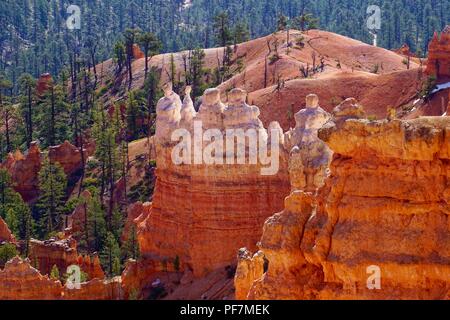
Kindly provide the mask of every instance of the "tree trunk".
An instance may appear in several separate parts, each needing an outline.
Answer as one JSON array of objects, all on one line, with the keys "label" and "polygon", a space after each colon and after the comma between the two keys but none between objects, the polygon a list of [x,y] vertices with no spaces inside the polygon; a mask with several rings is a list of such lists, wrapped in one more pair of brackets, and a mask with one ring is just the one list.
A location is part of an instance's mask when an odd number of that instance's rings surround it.
[{"label": "tree trunk", "polygon": [[28,132],[27,147],[29,148],[31,144],[33,135],[32,115],[32,103],[31,90],[31,86],[29,86],[28,89],[28,126]]},{"label": "tree trunk", "polygon": [[55,102],[54,91],[54,87],[52,84],[51,91],[51,114],[50,133],[50,138],[49,143],[50,141],[50,146],[54,146],[55,144]]}]

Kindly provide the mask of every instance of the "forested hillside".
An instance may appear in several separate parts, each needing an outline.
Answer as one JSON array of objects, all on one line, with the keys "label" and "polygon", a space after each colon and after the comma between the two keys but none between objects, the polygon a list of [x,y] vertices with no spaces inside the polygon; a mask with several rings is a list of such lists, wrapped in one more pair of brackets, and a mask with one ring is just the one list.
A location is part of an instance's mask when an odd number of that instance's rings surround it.
[{"label": "forested hillside", "polygon": [[[248,29],[251,39],[276,31],[280,15],[295,17],[308,12],[319,19],[317,24],[319,28],[335,32],[370,43],[371,37],[366,26],[367,10],[368,5],[379,5],[382,10],[381,29],[379,33],[379,45],[388,48],[396,48],[406,43],[414,50],[426,51],[427,43],[435,30],[441,30],[450,20],[450,0],[444,0],[297,0],[97,0],[0,0],[0,69],[14,84],[22,73],[27,72],[36,77],[43,72],[49,72],[54,75],[59,74],[64,67],[69,65],[72,55],[68,52],[76,52],[79,60],[86,56],[98,61],[111,57],[115,43],[126,28],[137,28],[155,33],[162,42],[162,51],[166,52],[198,47],[210,47],[217,44],[213,32],[213,20],[219,12],[228,11],[231,28]],[[70,30],[66,27],[67,7],[71,4],[77,4],[81,10],[81,30]]]}]

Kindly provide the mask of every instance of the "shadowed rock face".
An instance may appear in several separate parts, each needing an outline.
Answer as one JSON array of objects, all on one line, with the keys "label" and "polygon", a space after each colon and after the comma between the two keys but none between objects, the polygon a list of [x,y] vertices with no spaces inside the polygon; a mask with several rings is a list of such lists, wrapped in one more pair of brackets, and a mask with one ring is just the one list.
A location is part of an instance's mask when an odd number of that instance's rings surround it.
[{"label": "shadowed rock face", "polygon": [[[282,208],[283,199],[289,192],[289,185],[287,173],[287,154],[281,145],[280,169],[274,176],[261,176],[262,163],[250,164],[247,159],[246,164],[189,164],[175,165],[172,159],[172,151],[178,142],[170,142],[170,133],[179,127],[176,117],[162,113],[162,117],[157,120],[156,144],[157,154],[157,180],[151,208],[145,211],[140,218],[134,220],[138,226],[138,237],[142,256],[149,261],[167,261],[169,266],[173,264],[175,257],[179,258],[181,270],[192,270],[195,276],[200,276],[213,270],[234,264],[236,250],[244,245],[253,250],[261,234],[261,228],[266,218]],[[267,143],[267,132],[258,118],[259,108],[245,104],[246,92],[237,89],[232,91],[230,105],[221,103],[218,89],[208,89],[205,93],[198,113],[193,116],[192,121],[202,121],[203,130],[215,129],[224,134],[227,129],[262,129],[263,143]],[[174,93],[167,92],[166,96],[172,96],[171,100],[164,98],[159,103],[161,111],[165,105],[169,110],[175,110],[178,99]],[[188,120],[185,116],[194,114],[182,112],[181,123]],[[278,123],[274,123],[271,128],[280,128],[282,136],[282,131]],[[187,99],[182,110],[190,107]],[[194,136],[190,127],[184,126],[190,133]],[[205,141],[202,146],[205,147],[211,142]]]},{"label": "shadowed rock face", "polygon": [[[334,152],[330,176],[316,195],[299,190],[294,191],[286,200],[284,211],[275,215],[266,221],[259,247],[269,262],[268,272],[256,279],[246,274],[239,275],[240,279],[248,277],[252,284],[236,282],[236,296],[258,299],[450,299],[450,250],[450,226],[448,222],[450,206],[450,120],[447,116],[406,121],[376,122],[353,119],[342,122],[328,122],[319,132],[319,137],[325,141]],[[367,285],[374,267],[380,270],[381,289],[369,290]],[[240,264],[246,264],[248,259],[241,259]],[[248,267],[244,270],[252,270],[258,267]]]}]

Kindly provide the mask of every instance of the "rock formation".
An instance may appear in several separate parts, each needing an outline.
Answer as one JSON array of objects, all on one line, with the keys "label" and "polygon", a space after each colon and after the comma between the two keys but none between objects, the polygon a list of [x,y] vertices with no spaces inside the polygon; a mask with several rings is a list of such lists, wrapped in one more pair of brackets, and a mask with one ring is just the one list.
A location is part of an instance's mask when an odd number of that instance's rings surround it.
[{"label": "rock formation", "polygon": [[123,293],[120,276],[115,278],[108,280],[104,280],[96,279],[80,284],[80,289],[69,289],[68,286],[64,287],[63,298],[66,300],[123,300]]},{"label": "rock formation", "polygon": [[448,103],[447,110],[445,114],[446,116],[450,116],[450,92],[449,90],[449,94]]},{"label": "rock formation", "polygon": [[8,170],[12,180],[15,183],[14,188],[22,197],[26,202],[32,202],[38,197],[38,176],[41,166],[41,157],[39,148],[36,142],[33,142],[25,155],[18,151],[9,154],[6,160],[1,166]]},{"label": "rock formation", "polygon": [[16,241],[14,236],[11,232],[8,226],[2,218],[0,216],[0,244],[5,243],[3,242],[11,243],[15,243]]},{"label": "rock formation", "polygon": [[416,57],[416,55],[415,54],[411,52],[410,47],[405,43],[398,49],[397,49],[393,51],[401,55],[409,57]]},{"label": "rock formation", "polygon": [[191,86],[187,86],[185,90],[185,95],[181,109],[181,118],[180,127],[189,129],[191,128],[193,124],[193,120],[196,115],[196,113],[193,102],[190,95],[192,90]]},{"label": "rock formation", "polygon": [[356,99],[352,98],[348,98],[332,110],[333,121],[339,125],[346,121],[350,119],[361,119],[366,118],[366,114],[363,108]]},{"label": "rock formation", "polygon": [[169,142],[171,137],[170,136],[173,130],[177,128],[181,119],[181,109],[182,103],[180,98],[172,89],[172,83],[166,83],[163,87],[164,93],[164,97],[159,100],[157,104],[156,111],[157,115],[156,128],[155,138],[163,143],[164,142]]},{"label": "rock formation", "polygon": [[82,234],[85,229],[85,225],[87,217],[88,203],[92,196],[88,190],[86,190],[81,193],[80,198],[80,202],[74,210],[68,217],[67,222],[67,227],[65,233],[74,237],[77,239]]},{"label": "rock formation", "polygon": [[296,125],[295,129],[291,132],[289,137],[291,149],[289,163],[289,169],[291,185],[294,190],[303,190],[313,192],[318,188],[322,186],[328,171],[329,164],[331,160],[331,152],[324,142],[319,139],[317,135],[318,130],[330,119],[330,115],[319,106],[319,100],[317,95],[308,95],[306,98],[306,108],[301,110],[295,115]]},{"label": "rock formation", "polygon": [[60,281],[51,280],[46,276],[42,276],[39,271],[30,266],[29,260],[23,260],[18,257],[16,257],[6,263],[4,270],[0,270],[0,300],[57,300],[62,298],[62,294],[63,288]]},{"label": "rock formation", "polygon": [[440,37],[436,31],[429,45],[429,56],[427,64],[426,73],[430,75],[434,75],[438,78],[450,78],[450,26],[447,26],[441,34]]},{"label": "rock formation", "polygon": [[[137,223],[136,219],[143,215],[145,208],[144,210],[144,205],[141,201],[134,203],[129,206],[127,211],[127,215],[122,233],[121,238],[122,243],[125,243],[127,241],[133,226],[134,225],[137,231]],[[149,205],[151,204],[147,204],[147,206]]]},{"label": "rock formation", "polygon": [[238,253],[238,259],[239,263],[237,267],[235,278],[234,277],[235,288],[239,288],[236,292],[235,298],[238,300],[245,300],[255,280],[260,279],[263,275],[265,271],[264,268],[264,254],[259,250],[254,256],[245,248],[241,248]]},{"label": "rock formation", "polygon": [[204,129],[216,129],[222,130],[224,126],[223,123],[223,113],[225,109],[225,105],[221,102],[220,97],[220,91],[215,88],[211,89],[207,89],[204,94],[202,104],[199,109],[196,120],[200,120]]},{"label": "rock formation", "polygon": [[[238,270],[245,270],[236,275],[237,279],[254,279],[249,291],[249,283],[236,281],[236,296],[254,299],[450,299],[450,268],[449,251],[450,245],[448,217],[450,210],[450,121],[447,117],[429,117],[412,120],[374,121],[352,119],[341,122],[329,121],[319,132],[319,137],[327,143],[334,153],[331,169],[331,175],[316,195],[296,189],[286,200],[285,210],[266,221],[259,248],[268,261],[268,271],[261,276],[253,277],[247,273],[258,266],[246,267],[249,258],[241,257]],[[261,268],[261,260],[253,262]]]},{"label": "rock formation", "polygon": [[66,273],[67,268],[72,265],[76,265],[80,267],[83,272],[85,272],[89,279],[104,279],[105,276],[100,264],[99,258],[96,254],[92,258],[89,256],[84,256],[78,255],[77,248],[77,241],[71,238],[61,240],[51,239],[43,241],[32,239],[30,242],[30,252],[29,257],[32,264],[43,274],[50,274],[53,266],[56,266],[61,274]]},{"label": "rock formation", "polygon": [[[175,164],[172,157],[172,152],[178,143],[170,141],[171,132],[179,127],[179,97],[171,91],[170,87],[166,87],[165,96],[158,104],[157,129],[155,142],[157,150],[157,179],[152,205],[135,221],[138,225],[138,239],[143,258],[153,261],[164,261],[172,269],[177,256],[180,262],[180,271],[192,270],[195,276],[199,276],[221,267],[234,264],[234,252],[243,245],[252,250],[261,234],[259,227],[271,213],[281,209],[284,197],[289,193],[289,183],[287,175],[287,156],[280,155],[280,168],[276,174],[265,176],[261,174],[262,165],[260,161],[255,164],[250,164],[247,158],[245,164],[224,164],[217,163],[207,164],[208,159],[198,164]],[[246,95],[243,90],[232,90],[229,107],[220,102],[220,92],[216,89],[207,89],[203,97],[203,102],[193,120],[201,123],[203,130],[214,129],[215,133],[224,134],[227,129],[261,129],[263,136],[268,137],[267,133],[258,118],[259,111],[257,107],[249,106],[245,103]],[[192,143],[203,150],[212,142],[202,140]],[[214,154],[213,159],[224,160],[223,155]],[[187,132],[195,139],[194,134],[188,128]],[[188,153],[194,149],[192,145],[188,148]],[[272,124],[273,128],[281,128],[276,124]],[[250,154],[247,147],[245,154]]]},{"label": "rock formation", "polygon": [[[37,142],[32,142],[28,151],[24,154],[18,150],[16,152],[8,154],[6,159],[0,166],[7,170],[15,184],[13,189],[20,193],[25,202],[33,202],[37,199],[39,191],[38,187],[39,183],[38,175],[41,168],[42,156]],[[49,148],[49,156],[50,160],[59,163],[62,167],[67,175],[71,175],[81,168],[81,158],[79,149],[66,141],[63,144]],[[89,151],[85,153],[86,159],[89,155]]]},{"label": "rock formation", "polygon": [[134,44],[133,45],[132,51],[133,55],[133,58],[136,59],[141,59],[145,57],[145,55],[144,53],[139,46],[140,45]]},{"label": "rock formation", "polygon": [[65,273],[68,266],[77,264],[78,258],[76,241],[72,239],[58,240],[53,239],[42,241],[32,239],[30,242],[30,252],[29,257],[32,264],[36,266],[42,274],[50,274],[52,268],[55,264],[61,273]]},{"label": "rock formation", "polygon": [[[81,154],[80,150],[69,142],[65,141],[63,144],[56,146],[50,147],[48,154],[49,158],[52,163],[59,163],[63,168],[66,175],[70,176],[77,171],[82,168]],[[85,160],[90,155],[85,151]]]},{"label": "rock formation", "polygon": [[81,283],[79,287],[70,289],[66,286],[63,286],[59,280],[53,280],[49,279],[48,275],[43,276],[39,271],[32,267],[28,259],[23,260],[19,257],[15,257],[6,264],[4,269],[0,271],[0,300],[49,300],[72,299],[95,300],[113,300],[123,298],[123,295],[120,276],[110,280],[105,280],[95,279],[87,282]]}]

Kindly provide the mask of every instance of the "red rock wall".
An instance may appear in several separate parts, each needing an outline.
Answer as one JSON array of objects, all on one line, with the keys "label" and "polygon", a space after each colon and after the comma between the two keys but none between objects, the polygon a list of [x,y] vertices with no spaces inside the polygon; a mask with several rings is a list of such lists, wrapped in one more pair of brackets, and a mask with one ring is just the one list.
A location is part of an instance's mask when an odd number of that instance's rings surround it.
[{"label": "red rock wall", "polygon": [[158,153],[157,181],[151,211],[143,222],[139,224],[138,237],[142,255],[148,258],[165,259],[173,262],[177,255],[180,259],[182,268],[188,267],[193,270],[196,276],[233,263],[236,250],[243,245],[253,249],[261,234],[260,229],[270,213],[281,209],[284,197],[288,194],[290,188],[287,174],[286,161],[277,176],[261,176],[259,167],[238,165],[210,166],[206,165],[196,166],[174,166],[170,157],[171,148]]}]

